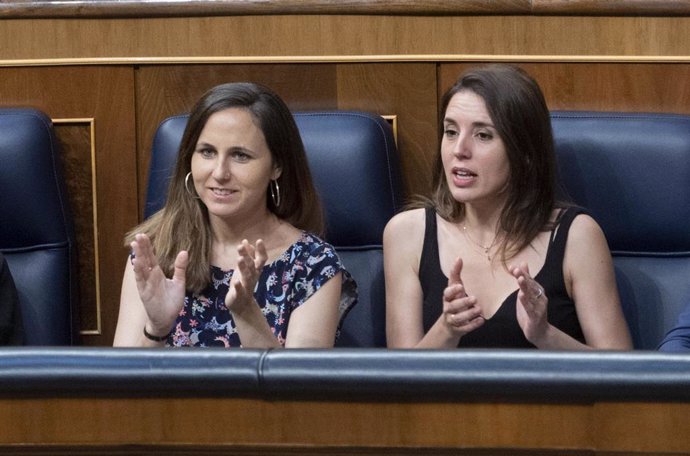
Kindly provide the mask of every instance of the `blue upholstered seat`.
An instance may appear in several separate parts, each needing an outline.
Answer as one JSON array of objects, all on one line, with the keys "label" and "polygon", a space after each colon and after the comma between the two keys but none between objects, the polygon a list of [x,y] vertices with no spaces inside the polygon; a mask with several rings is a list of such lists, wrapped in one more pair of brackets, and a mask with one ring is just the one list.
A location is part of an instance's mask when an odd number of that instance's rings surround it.
[{"label": "blue upholstered seat", "polygon": [[[294,113],[295,119],[304,143],[311,172],[325,210],[327,228],[325,237],[338,251],[345,266],[357,281],[359,292],[359,303],[347,314],[337,345],[357,347],[385,347],[385,295],[383,271],[382,238],[384,226],[401,206],[403,195],[398,156],[390,125],[379,116],[359,112],[341,111]],[[153,143],[145,210],[145,217],[150,216],[164,205],[168,183],[174,167],[179,145],[187,120],[187,116],[174,116],[163,121],[158,128]]]},{"label": "blue upholstered seat", "polygon": [[690,301],[690,117],[678,115],[607,112],[552,112],[552,120],[561,180],[568,194],[580,205],[588,209],[603,229],[612,251],[620,296],[636,349],[654,349],[674,323],[684,304]]},{"label": "blue upholstered seat", "polygon": [[60,152],[53,130],[51,120],[42,113],[33,109],[0,109],[0,217],[0,249],[6,258],[18,291],[24,328],[25,345],[73,345],[78,339],[76,311],[78,307],[77,263],[74,231],[63,179]]}]

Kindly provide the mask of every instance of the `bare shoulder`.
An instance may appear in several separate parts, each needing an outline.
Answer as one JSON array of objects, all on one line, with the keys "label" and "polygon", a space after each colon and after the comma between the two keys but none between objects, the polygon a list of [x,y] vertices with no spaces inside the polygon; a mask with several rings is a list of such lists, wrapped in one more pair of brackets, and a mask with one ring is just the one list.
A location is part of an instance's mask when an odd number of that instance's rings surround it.
[{"label": "bare shoulder", "polygon": [[394,240],[400,237],[407,239],[413,239],[419,237],[424,237],[424,231],[426,224],[424,218],[424,208],[412,209],[398,213],[389,220],[383,233],[384,242],[387,240]]},{"label": "bare shoulder", "polygon": [[598,223],[590,216],[586,214],[578,214],[573,221],[569,230],[564,261],[568,273],[578,270],[583,271],[588,274],[600,272],[598,268],[603,265],[606,268],[612,267],[612,260],[608,244],[603,231]]},{"label": "bare shoulder", "polygon": [[591,242],[601,240],[605,241],[604,233],[599,224],[588,214],[581,213],[576,216],[573,221],[568,234],[568,240],[578,244]]},{"label": "bare shoulder", "polygon": [[407,235],[422,231],[423,234],[425,227],[425,208],[417,208],[398,213],[390,219],[385,228],[384,235],[395,235],[400,234]]},{"label": "bare shoulder", "polygon": [[384,253],[389,252],[389,258],[391,253],[396,252],[396,258],[398,254],[418,256],[421,251],[423,243],[425,230],[425,211],[422,207],[401,212],[392,217],[385,227],[383,239],[384,245]]}]

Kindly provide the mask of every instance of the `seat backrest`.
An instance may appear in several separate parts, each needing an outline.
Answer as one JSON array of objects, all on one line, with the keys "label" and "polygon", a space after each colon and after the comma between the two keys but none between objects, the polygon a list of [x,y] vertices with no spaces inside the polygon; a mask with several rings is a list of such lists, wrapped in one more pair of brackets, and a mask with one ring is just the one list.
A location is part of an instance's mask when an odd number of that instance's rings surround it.
[{"label": "seat backrest", "polygon": [[74,230],[63,178],[60,152],[50,119],[41,112],[34,109],[0,109],[0,225],[0,249],[5,256],[18,292],[26,345],[72,345],[78,342],[77,317],[78,301],[77,260]]},{"label": "seat backrest", "polygon": [[654,349],[673,325],[684,304],[690,301],[690,117],[678,115],[607,112],[555,112],[551,115],[561,182],[567,194],[578,204],[586,208],[602,227],[611,249],[623,308],[632,334],[635,349]]},{"label": "seat backrest", "polygon": [[[358,284],[359,302],[345,318],[337,346],[360,347],[385,347],[385,292],[383,270],[382,237],[385,225],[403,204],[403,192],[398,155],[390,125],[382,117],[362,112],[340,111],[294,113],[294,116],[306,149],[307,157],[314,182],[324,207],[327,228],[325,237],[337,250],[344,264]],[[175,116],[164,120],[158,128],[153,143],[145,210],[145,217],[150,216],[164,206],[169,180],[173,171],[179,145],[188,116]]]}]

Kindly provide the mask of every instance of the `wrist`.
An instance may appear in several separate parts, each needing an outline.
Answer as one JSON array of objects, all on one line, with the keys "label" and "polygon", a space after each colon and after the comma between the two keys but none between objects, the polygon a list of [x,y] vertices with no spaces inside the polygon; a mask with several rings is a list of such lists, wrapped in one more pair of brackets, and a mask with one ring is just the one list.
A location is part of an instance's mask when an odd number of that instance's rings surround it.
[{"label": "wrist", "polygon": [[166,334],[165,330],[155,329],[150,329],[149,325],[145,324],[143,328],[143,334],[146,339],[156,342],[165,342],[172,333],[173,329],[171,328]]},{"label": "wrist", "polygon": [[245,302],[240,302],[237,299],[232,306],[226,306],[231,313],[234,319],[243,319],[250,318],[255,315],[258,309],[261,314],[261,310],[257,302],[253,296]]},{"label": "wrist", "polygon": [[532,335],[528,340],[531,343],[538,348],[547,348],[550,346],[549,341],[552,337],[554,327],[551,324],[547,323],[541,330],[535,331]]}]

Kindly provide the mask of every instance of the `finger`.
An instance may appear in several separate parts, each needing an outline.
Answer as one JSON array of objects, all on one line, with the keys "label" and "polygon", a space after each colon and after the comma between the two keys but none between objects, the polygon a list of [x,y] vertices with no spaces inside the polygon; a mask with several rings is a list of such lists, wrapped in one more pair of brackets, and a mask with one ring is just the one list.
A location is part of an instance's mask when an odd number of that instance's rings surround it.
[{"label": "finger", "polygon": [[268,258],[268,257],[265,245],[262,239],[258,239],[256,243],[256,256],[254,262],[255,266],[257,270],[262,269],[265,264]]},{"label": "finger", "polygon": [[249,244],[247,240],[245,239],[239,243],[237,246],[237,250],[238,254],[240,257],[244,257],[249,256],[249,252],[248,248]]},{"label": "finger", "polygon": [[443,292],[443,296],[446,301],[451,301],[458,298],[466,297],[468,296],[464,287],[462,284],[454,284],[456,285],[451,285],[445,288]]},{"label": "finger", "polygon": [[147,268],[151,270],[157,266],[157,259],[153,250],[153,247],[149,237],[146,234],[140,233],[135,236],[135,240],[139,248],[138,252],[135,250],[135,254],[141,261],[141,265],[143,268]]},{"label": "finger", "polygon": [[255,256],[255,248],[249,241],[245,239],[242,243],[245,249],[247,256],[253,259]]},{"label": "finger", "polygon": [[179,252],[175,260],[173,276],[173,280],[178,282],[184,285],[186,282],[186,269],[188,265],[189,261],[189,257],[188,252],[183,250]]},{"label": "finger", "polygon": [[481,313],[481,309],[477,306],[473,306],[463,311],[452,313],[448,313],[447,319],[448,323],[455,327],[463,327],[467,325],[472,324],[478,319],[484,320]]},{"label": "finger", "polygon": [[463,264],[462,260],[459,256],[453,264],[449,277],[448,282],[448,286],[455,284],[462,284],[461,273],[462,268]]},{"label": "finger", "polygon": [[443,307],[443,312],[447,313],[451,313],[455,314],[467,311],[469,309],[474,308],[479,309],[479,313],[481,313],[481,308],[477,303],[477,299],[473,296],[468,297],[460,297],[456,299],[445,301]]},{"label": "finger", "polygon": [[145,281],[148,277],[150,270],[146,263],[142,250],[138,242],[133,241],[130,245],[133,255],[131,262],[135,275],[137,281],[143,280]]},{"label": "finger", "polygon": [[239,273],[238,282],[240,282],[242,286],[248,289],[250,288],[253,290],[257,275],[256,269],[254,267],[254,263],[252,259],[248,257],[241,257],[238,261],[237,266]]}]

